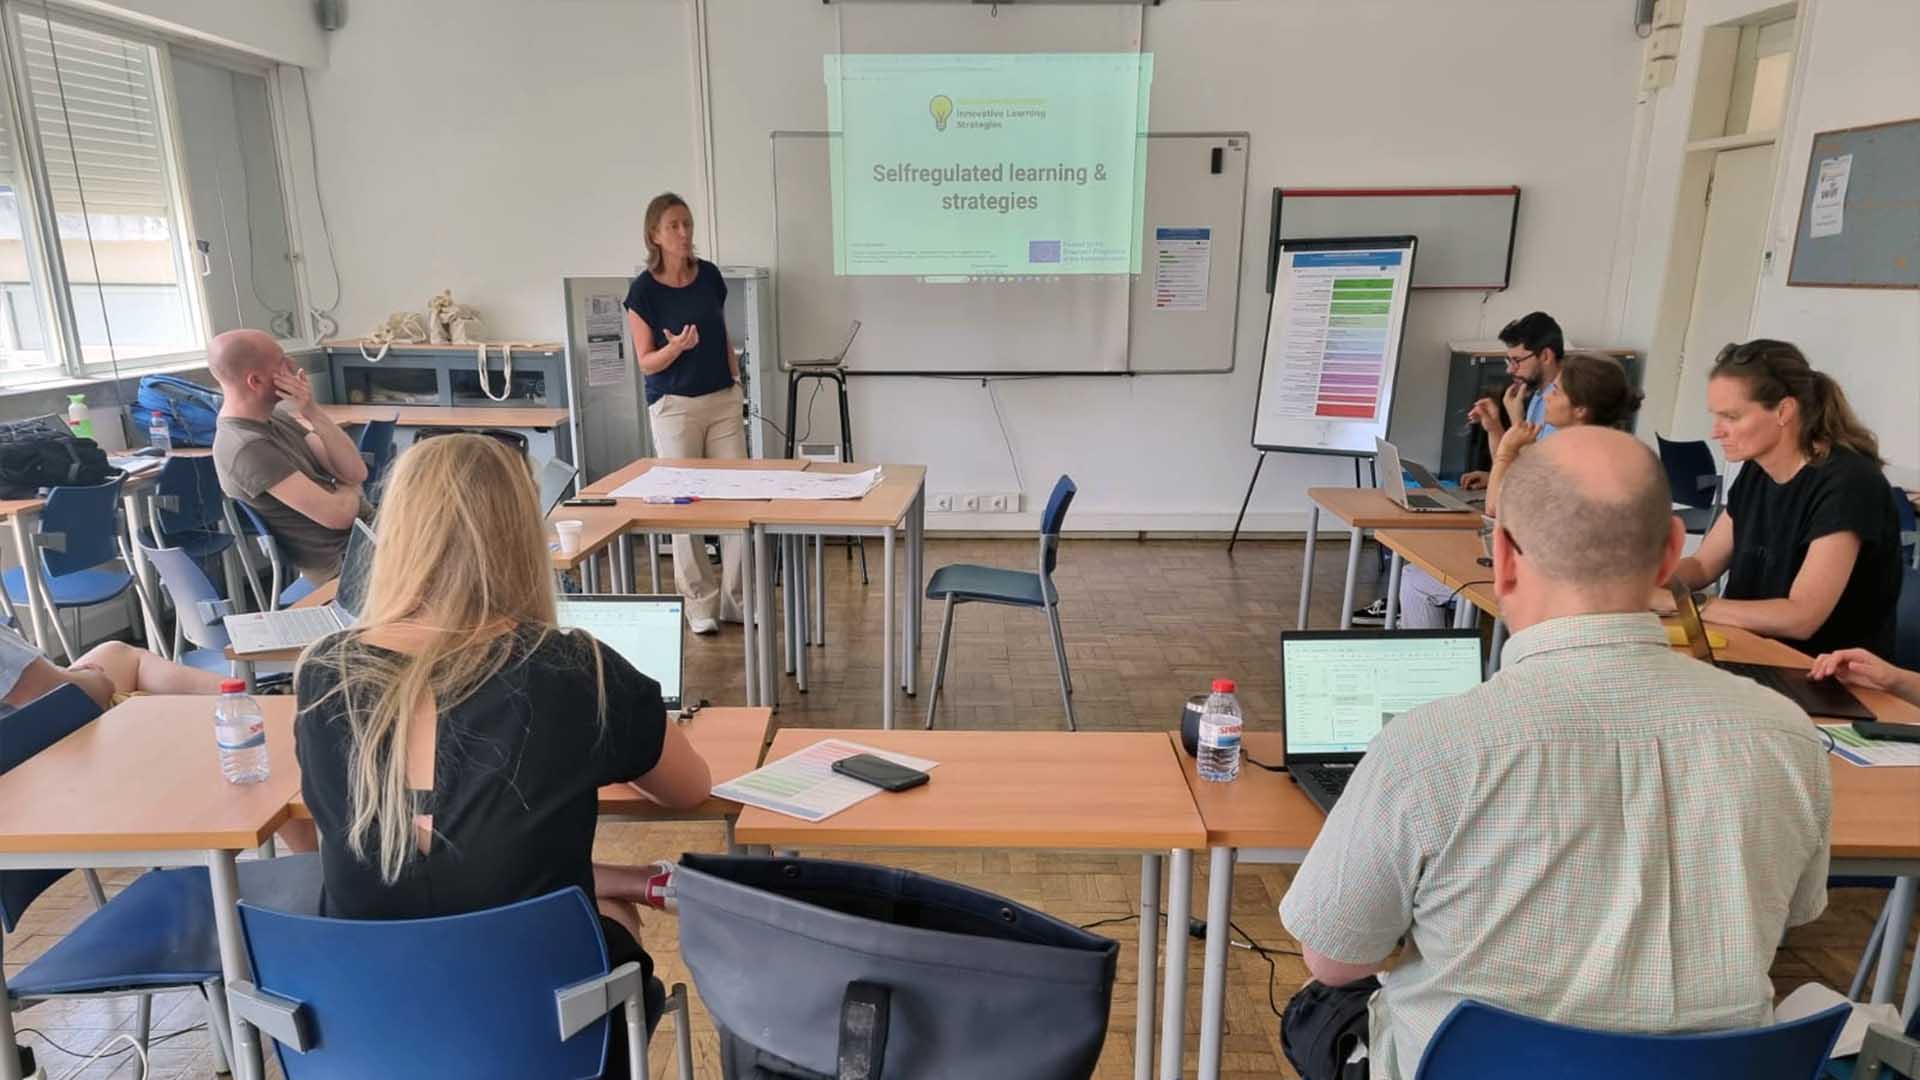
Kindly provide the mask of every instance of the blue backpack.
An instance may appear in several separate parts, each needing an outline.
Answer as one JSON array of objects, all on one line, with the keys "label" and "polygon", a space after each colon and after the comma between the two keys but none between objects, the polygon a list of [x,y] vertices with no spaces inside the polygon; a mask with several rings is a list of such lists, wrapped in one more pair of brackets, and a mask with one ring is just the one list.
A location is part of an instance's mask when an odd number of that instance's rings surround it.
[{"label": "blue backpack", "polygon": [[156,414],[165,417],[174,446],[210,447],[213,443],[218,414],[224,399],[219,391],[195,382],[169,375],[155,374],[141,377],[136,402],[129,411],[142,432],[149,429]]}]

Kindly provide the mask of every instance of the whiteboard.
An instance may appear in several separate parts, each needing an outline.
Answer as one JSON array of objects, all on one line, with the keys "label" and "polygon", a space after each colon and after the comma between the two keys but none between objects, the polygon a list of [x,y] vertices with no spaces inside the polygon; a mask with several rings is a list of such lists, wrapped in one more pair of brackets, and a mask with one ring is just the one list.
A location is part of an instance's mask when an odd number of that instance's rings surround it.
[{"label": "whiteboard", "polygon": [[[782,357],[831,356],[856,318],[864,325],[846,360],[854,374],[964,375],[995,374],[1123,374],[1131,372],[1220,372],[1232,370],[1236,344],[1249,143],[1246,133],[1150,133],[1140,276],[1063,276],[1054,281],[932,283],[906,278],[835,276],[830,133],[814,131],[772,133],[775,246],[775,322]],[[1208,252],[1203,305],[1195,310],[1192,292],[1170,302],[1157,299],[1155,261],[1161,230],[1206,231]]]},{"label": "whiteboard", "polygon": [[1277,267],[1253,423],[1252,444],[1256,449],[1371,456],[1375,438],[1384,438],[1392,410],[1409,293],[1415,270],[1414,236],[1282,242],[1277,253]]},{"label": "whiteboard", "polygon": [[1277,250],[1282,240],[1412,235],[1420,241],[1420,266],[1411,286],[1415,288],[1505,289],[1510,282],[1511,256],[1518,222],[1519,187],[1465,188],[1311,188],[1274,189],[1267,286],[1271,292]]}]

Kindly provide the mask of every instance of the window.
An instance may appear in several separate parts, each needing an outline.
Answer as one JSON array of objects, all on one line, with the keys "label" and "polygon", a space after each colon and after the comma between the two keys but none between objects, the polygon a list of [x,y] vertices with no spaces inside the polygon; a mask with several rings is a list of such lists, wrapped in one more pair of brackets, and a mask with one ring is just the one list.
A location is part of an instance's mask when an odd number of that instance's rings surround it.
[{"label": "window", "polygon": [[0,0],[0,30],[7,37],[0,101],[0,383],[69,375],[90,376],[199,355],[212,333],[249,326],[294,340],[304,333],[276,130],[274,93],[265,68],[221,59],[52,9],[43,1]]},{"label": "window", "polygon": [[1795,32],[1795,20],[1790,17],[1768,23],[1743,26],[1740,30],[1727,116],[1724,132],[1728,135],[1778,131],[1786,102]]}]

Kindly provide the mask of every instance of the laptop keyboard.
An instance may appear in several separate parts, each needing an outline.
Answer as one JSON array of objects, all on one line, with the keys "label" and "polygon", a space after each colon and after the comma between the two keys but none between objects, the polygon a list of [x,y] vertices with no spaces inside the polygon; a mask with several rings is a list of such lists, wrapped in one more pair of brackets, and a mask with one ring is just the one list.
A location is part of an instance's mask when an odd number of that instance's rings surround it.
[{"label": "laptop keyboard", "polygon": [[1327,802],[1329,806],[1339,798],[1355,771],[1351,766],[1297,766],[1290,766],[1290,771],[1294,772],[1303,784],[1310,782],[1318,787],[1327,797]]},{"label": "laptop keyboard", "polygon": [[340,629],[341,621],[328,606],[276,611],[231,627],[237,653],[300,648]]}]

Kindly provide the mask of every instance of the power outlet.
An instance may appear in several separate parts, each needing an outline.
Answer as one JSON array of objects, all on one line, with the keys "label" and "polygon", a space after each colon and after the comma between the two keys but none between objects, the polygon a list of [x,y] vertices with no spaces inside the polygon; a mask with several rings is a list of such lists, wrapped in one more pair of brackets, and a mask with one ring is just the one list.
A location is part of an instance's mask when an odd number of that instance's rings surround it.
[{"label": "power outlet", "polygon": [[954,495],[941,493],[932,496],[932,509],[937,512],[951,512],[954,508]]},{"label": "power outlet", "polygon": [[983,503],[983,509],[989,512],[998,513],[1003,513],[1007,511],[1007,496],[999,494],[992,494],[985,496]]},{"label": "power outlet", "polygon": [[967,494],[957,497],[957,509],[966,512],[979,512],[982,508],[980,496],[973,494]]},{"label": "power outlet", "polygon": [[1001,509],[1008,513],[1018,513],[1021,509],[1022,495],[1014,491],[1003,496]]}]

